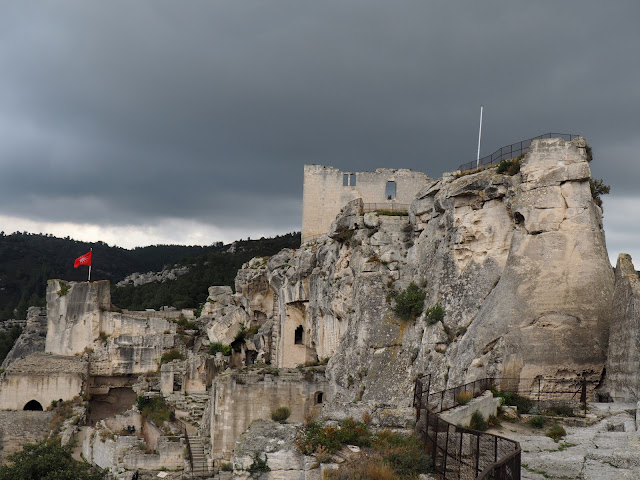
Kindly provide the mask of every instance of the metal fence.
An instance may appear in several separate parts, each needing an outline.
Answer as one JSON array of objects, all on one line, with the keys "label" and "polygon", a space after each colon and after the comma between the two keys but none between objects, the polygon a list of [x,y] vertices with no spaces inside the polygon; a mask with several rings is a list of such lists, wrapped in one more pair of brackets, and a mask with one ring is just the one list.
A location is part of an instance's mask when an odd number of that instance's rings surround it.
[{"label": "metal fence", "polygon": [[473,479],[520,480],[520,447],[518,442],[502,437],[453,425],[439,417],[439,413],[460,405],[463,398],[476,397],[491,388],[504,393],[516,394],[535,403],[540,410],[561,404],[571,406],[571,414],[576,413],[574,407],[581,404],[586,414],[586,401],[595,395],[596,382],[588,380],[586,376],[567,378],[484,378],[456,387],[437,392],[431,392],[431,375],[417,379],[414,392],[414,404],[417,420],[416,428],[421,435],[428,451],[432,454],[435,472],[444,480]]},{"label": "metal fence", "polygon": [[433,458],[435,472],[445,480],[489,479],[512,480],[520,480],[520,445],[515,441],[499,436],[454,425],[440,418],[438,413],[458,405],[461,394],[477,396],[492,386],[494,379],[482,379],[451,389],[431,394],[430,389],[430,375],[417,379],[414,395],[414,405],[417,411],[417,420],[416,429],[421,435],[427,450]]},{"label": "metal fence", "polygon": [[192,451],[186,423],[180,419],[176,419],[175,422],[181,430],[184,436],[186,445],[187,453],[187,458],[189,462],[191,478],[193,478],[194,465]]},{"label": "metal fence", "polygon": [[547,133],[535,137],[502,147],[490,155],[480,158],[479,163],[476,161],[469,162],[459,166],[457,169],[463,171],[476,169],[478,166],[484,168],[499,163],[500,161],[516,157],[527,152],[533,140],[548,138],[561,138],[569,141],[580,136],[573,134],[551,133]]}]

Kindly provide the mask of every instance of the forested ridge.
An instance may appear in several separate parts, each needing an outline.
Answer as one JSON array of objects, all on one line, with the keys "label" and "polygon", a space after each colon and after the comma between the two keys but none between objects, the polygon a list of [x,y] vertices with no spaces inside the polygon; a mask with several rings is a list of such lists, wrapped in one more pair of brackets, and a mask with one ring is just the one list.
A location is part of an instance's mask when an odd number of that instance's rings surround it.
[{"label": "forested ridge", "polygon": [[[114,298],[113,303],[122,308],[157,308],[164,305],[195,306],[206,298],[206,289],[209,285],[220,284],[231,285],[237,269],[253,256],[273,254],[285,247],[296,248],[300,242],[300,233],[294,233],[261,240],[242,240],[235,243],[235,252],[228,252],[231,246],[220,243],[208,246],[157,245],[135,248],[130,250],[100,242],[91,243],[47,235],[18,232],[8,235],[0,231],[0,321],[10,318],[25,318],[27,307],[35,305],[43,306],[47,279],[58,278],[70,281],[86,281],[88,267],[73,268],[74,259],[93,249],[93,260],[91,280],[111,280]],[[193,265],[192,271],[174,281],[133,287],[114,288],[114,284],[131,273],[157,271],[174,264]]]},{"label": "forested ridge", "polygon": [[135,287],[131,285],[116,288],[112,283],[112,303],[118,307],[139,310],[149,308],[157,309],[165,305],[180,308],[196,308],[200,306],[206,301],[209,286],[218,285],[225,285],[234,287],[234,281],[237,271],[252,258],[258,256],[272,256],[284,248],[298,248],[300,244],[300,231],[272,238],[265,238],[258,240],[241,240],[234,243],[235,251],[232,253],[225,250],[213,250],[191,260],[190,272],[170,282],[155,282]]}]

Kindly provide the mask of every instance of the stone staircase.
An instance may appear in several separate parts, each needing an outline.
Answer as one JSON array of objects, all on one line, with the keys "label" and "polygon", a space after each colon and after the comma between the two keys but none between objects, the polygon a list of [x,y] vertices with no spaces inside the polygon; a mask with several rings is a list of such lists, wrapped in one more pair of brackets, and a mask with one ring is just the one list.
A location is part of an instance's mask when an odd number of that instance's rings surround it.
[{"label": "stone staircase", "polygon": [[193,462],[193,467],[192,474],[194,478],[206,477],[210,476],[206,454],[204,446],[200,437],[195,436],[193,437],[189,437]]},{"label": "stone staircase", "polygon": [[197,426],[201,424],[203,415],[207,406],[210,396],[209,392],[199,393],[191,393],[187,395],[181,393],[175,392],[166,396],[167,401],[175,408],[178,418],[186,427],[189,433],[189,441],[193,462],[192,478],[208,478],[212,476],[209,470],[207,455],[203,440],[196,433]]}]

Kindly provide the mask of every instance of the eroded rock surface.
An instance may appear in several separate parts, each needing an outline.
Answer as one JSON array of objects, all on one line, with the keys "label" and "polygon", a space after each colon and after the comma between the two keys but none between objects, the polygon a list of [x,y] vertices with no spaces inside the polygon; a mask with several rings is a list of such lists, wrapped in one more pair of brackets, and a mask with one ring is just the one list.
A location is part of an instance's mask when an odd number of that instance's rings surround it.
[{"label": "eroded rock surface", "polygon": [[618,256],[615,278],[615,293],[613,299],[613,319],[611,325],[607,364],[606,390],[615,401],[634,401],[640,398],[640,371],[638,367],[640,363],[640,322],[640,280],[629,255],[622,254]]},{"label": "eroded rock surface", "polygon": [[[600,209],[592,200],[589,185],[589,170],[583,138],[567,142],[560,139],[536,140],[522,161],[520,173],[509,177],[490,169],[472,175],[448,174],[430,183],[415,197],[407,216],[388,216],[372,212],[364,214],[362,200],[351,201],[333,223],[328,236],[303,244],[299,250],[286,249],[267,260],[255,259],[243,266],[236,279],[236,297],[232,303],[247,313],[241,321],[227,322],[232,330],[243,324],[261,324],[259,339],[254,342],[258,357],[282,368],[330,358],[327,373],[336,393],[325,408],[334,411],[356,401],[365,405],[392,404],[409,410],[414,379],[425,372],[433,373],[432,388],[456,385],[488,375],[528,379],[543,376],[562,380],[586,375],[594,386],[601,376],[605,360],[614,281],[605,246]],[[425,309],[438,303],[447,311],[443,321],[427,322],[424,314],[415,321],[402,320],[393,313],[393,296],[414,281],[426,292]],[[214,335],[210,326],[210,338],[230,340],[219,332]],[[218,326],[228,317],[219,315]]]}]

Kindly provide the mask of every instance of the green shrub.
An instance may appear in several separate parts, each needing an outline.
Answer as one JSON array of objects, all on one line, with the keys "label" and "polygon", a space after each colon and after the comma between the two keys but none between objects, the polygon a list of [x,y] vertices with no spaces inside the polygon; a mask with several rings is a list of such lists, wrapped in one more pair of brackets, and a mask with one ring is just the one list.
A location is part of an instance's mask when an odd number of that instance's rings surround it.
[{"label": "green shrub", "polygon": [[179,351],[175,349],[172,349],[161,356],[160,362],[161,364],[168,363],[174,360],[184,360],[185,356]]},{"label": "green shrub", "polygon": [[555,405],[548,408],[544,411],[548,415],[568,417],[574,417],[575,415],[573,409],[570,405],[566,404],[558,404],[560,405]]},{"label": "green shrub", "polygon": [[408,211],[403,211],[391,210],[379,209],[381,210],[376,210],[376,213],[381,216],[408,216]]},{"label": "green shrub", "polygon": [[501,427],[501,424],[498,418],[494,415],[490,415],[487,420],[487,422],[488,426],[493,428],[497,427]]},{"label": "green shrub", "polygon": [[424,452],[425,448],[419,437],[414,434],[405,436],[386,430],[377,434],[377,437],[373,443],[373,448],[381,452],[384,464],[391,466],[395,473],[402,478],[414,478],[421,474],[432,473],[433,467],[432,458]]},{"label": "green shrub", "polygon": [[235,352],[242,352],[242,347],[247,337],[248,332],[245,326],[241,326],[236,334],[236,335],[230,345]]},{"label": "green shrub", "polygon": [[505,173],[508,175],[512,176],[520,172],[520,163],[524,156],[525,155],[521,155],[515,158],[507,159],[503,160],[498,163],[496,170],[496,172],[501,174]]},{"label": "green shrub", "polygon": [[598,179],[590,178],[589,183],[590,181],[590,186],[592,197],[594,201],[598,206],[602,207],[602,202],[601,195],[608,194],[610,193],[610,186],[604,184],[602,179]]},{"label": "green shrub", "polygon": [[178,330],[177,328],[178,333],[184,333],[185,330],[194,330],[198,331],[199,329],[197,324],[191,321],[188,321],[186,318],[182,317],[176,321],[176,322],[178,326]]},{"label": "green shrub", "polygon": [[426,310],[426,319],[429,324],[434,324],[443,320],[446,313],[444,309],[439,302]]},{"label": "green shrub", "polygon": [[461,405],[465,405],[469,403],[473,398],[473,394],[470,392],[460,392],[456,397],[456,402]]},{"label": "green shrub", "polygon": [[542,429],[544,426],[544,420],[542,416],[538,415],[535,415],[537,416],[533,416],[529,421],[529,424],[534,428],[538,429]]},{"label": "green shrub", "polygon": [[233,464],[230,462],[221,462],[220,469],[220,471],[228,472],[232,472],[233,470]]},{"label": "green shrub", "polygon": [[267,463],[267,459],[266,454],[264,460],[262,459],[256,454],[253,458],[253,462],[248,470],[252,475],[256,473],[265,473],[271,470]]},{"label": "green shrub", "polygon": [[209,345],[209,354],[212,355],[216,355],[216,353],[221,352],[223,356],[227,356],[231,355],[232,349],[233,348],[229,345],[223,344],[219,342],[214,342]]},{"label": "green shrub", "polygon": [[21,450],[11,454],[5,459],[5,463],[0,467],[0,480],[58,479],[71,480],[102,480],[108,478],[108,472],[86,462],[76,461],[73,457],[73,444],[62,446],[57,438],[53,440],[44,440],[35,444],[25,444]]},{"label": "green shrub", "polygon": [[469,426],[469,428],[476,430],[482,431],[486,431],[488,429],[488,425],[481,413],[479,411],[475,411],[472,415]]},{"label": "green shrub", "polygon": [[530,411],[533,406],[533,402],[529,398],[521,396],[515,393],[492,390],[494,397],[501,397],[503,405],[512,406],[516,406],[519,413],[525,413]]},{"label": "green shrub", "polygon": [[395,297],[395,305],[393,309],[394,313],[399,317],[406,320],[414,319],[420,315],[424,308],[424,301],[426,297],[425,291],[412,282],[406,289],[398,293]]},{"label": "green shrub", "polygon": [[566,433],[565,429],[560,425],[556,424],[551,427],[551,429],[545,435],[551,438],[557,443],[562,437],[566,436]]},{"label": "green shrub", "polygon": [[136,408],[140,411],[143,421],[147,419],[151,420],[156,425],[161,426],[164,422],[175,419],[175,413],[171,410],[169,406],[165,401],[164,397],[159,396],[157,397],[137,396],[136,401]]},{"label": "green shrub", "polygon": [[60,281],[59,284],[60,289],[56,292],[59,297],[64,296],[68,293],[70,289],[69,284],[63,281]]},{"label": "green shrub", "polygon": [[284,424],[291,414],[291,410],[287,407],[286,406],[282,406],[275,409],[271,412],[271,417],[273,421],[276,421]]},{"label": "green shrub", "polygon": [[298,439],[296,444],[301,452],[307,455],[317,452],[319,447],[323,447],[327,452],[332,454],[339,450],[344,444],[348,444],[362,446],[367,446],[371,445],[371,435],[366,424],[362,422],[357,422],[351,418],[343,421],[339,427],[331,426],[323,426],[320,422],[312,421],[307,424],[302,434]]}]

